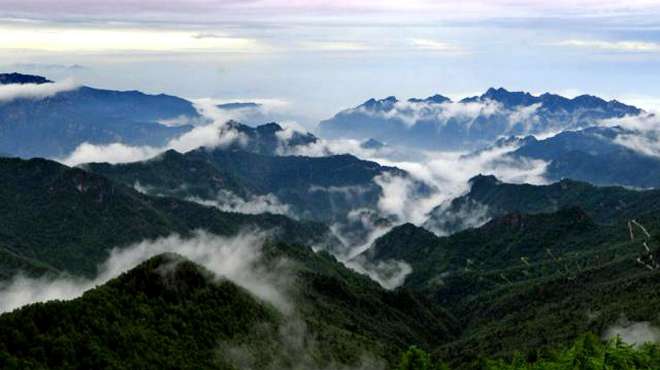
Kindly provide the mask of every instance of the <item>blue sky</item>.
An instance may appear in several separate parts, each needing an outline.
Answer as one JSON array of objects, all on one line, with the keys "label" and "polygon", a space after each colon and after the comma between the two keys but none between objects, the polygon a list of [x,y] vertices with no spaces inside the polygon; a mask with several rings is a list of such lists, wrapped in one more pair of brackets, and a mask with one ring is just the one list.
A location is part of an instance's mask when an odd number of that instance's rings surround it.
[{"label": "blue sky", "polygon": [[0,0],[0,53],[2,69],[38,73],[57,79],[73,76],[82,83],[109,88],[164,92],[191,98],[211,97],[221,99],[268,99],[282,109],[292,111],[300,122],[310,127],[345,107],[354,106],[369,98],[396,95],[400,97],[423,96],[440,93],[454,97],[477,94],[492,86],[538,93],[548,91],[571,95],[588,93],[638,104],[647,109],[660,108],[660,1],[639,0],[625,1],[600,0],[566,1],[455,1],[379,1],[257,0],[240,1],[176,0],[166,1]]}]

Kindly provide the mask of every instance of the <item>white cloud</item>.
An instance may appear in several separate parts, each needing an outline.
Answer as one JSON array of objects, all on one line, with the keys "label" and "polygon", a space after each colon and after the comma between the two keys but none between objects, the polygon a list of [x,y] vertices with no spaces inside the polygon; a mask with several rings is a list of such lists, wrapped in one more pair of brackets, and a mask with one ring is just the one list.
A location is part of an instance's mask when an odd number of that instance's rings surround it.
[{"label": "white cloud", "polygon": [[215,199],[202,199],[198,197],[192,197],[185,199],[200,204],[214,207],[227,212],[236,212],[246,214],[260,214],[265,213],[280,214],[292,216],[289,205],[282,203],[274,194],[258,195],[249,196],[247,200],[242,198],[231,192],[226,190],[221,190]]},{"label": "white cloud", "polygon": [[394,216],[396,221],[403,222],[410,222],[418,224],[422,223],[426,219],[426,215],[437,205],[437,199],[435,194],[425,195],[420,195],[418,185],[413,178],[392,175],[388,173],[378,176],[373,180],[382,188],[382,194],[378,202],[378,209],[385,215],[390,216]]},{"label": "white cloud", "polygon": [[0,85],[0,101],[9,101],[21,98],[36,99],[40,99],[52,96],[58,93],[77,89],[79,85],[71,79],[69,79],[59,82],[39,84],[12,84]]},{"label": "white cloud", "polygon": [[222,147],[237,143],[242,146],[247,139],[244,135],[226,124],[233,117],[216,106],[215,101],[208,99],[195,100],[195,106],[202,115],[208,118],[208,123],[199,125],[199,120],[190,123],[198,125],[191,130],[172,140],[162,147],[138,146],[132,146],[120,143],[104,144],[96,144],[84,143],[78,146],[71,154],[64,158],[55,159],[65,164],[71,166],[92,162],[124,163],[140,161],[152,158],[169,149],[173,149],[182,153],[202,147],[207,147],[211,148]]},{"label": "white cloud", "polygon": [[0,312],[7,312],[30,303],[52,300],[69,300],[80,296],[84,292],[111,279],[156,255],[168,252],[177,253],[215,273],[220,278],[226,278],[249,291],[256,296],[273,304],[285,312],[290,310],[291,306],[283,290],[288,284],[288,276],[283,264],[281,269],[267,270],[259,266],[262,245],[266,235],[258,232],[246,232],[233,237],[221,237],[198,230],[192,238],[183,238],[177,235],[141,242],[125,248],[114,249],[107,260],[100,266],[98,275],[92,279],[77,278],[65,275],[55,279],[49,277],[33,278],[18,276],[0,285]]},{"label": "white cloud", "polygon": [[162,152],[162,148],[156,148],[147,146],[139,147],[131,146],[119,143],[115,143],[104,145],[96,145],[85,142],[81,144],[66,158],[59,160],[65,164],[71,166],[87,163],[96,162],[119,163],[135,162],[152,158]]},{"label": "white cloud", "polygon": [[489,117],[495,114],[503,111],[502,105],[497,102],[491,100],[487,100],[483,102],[445,102],[439,105],[440,111],[432,110],[440,120],[447,121],[453,118],[463,118],[472,120],[480,116]]},{"label": "white cloud", "polygon": [[619,337],[624,343],[635,346],[640,346],[646,343],[656,343],[660,341],[660,330],[649,322],[630,322],[623,316],[618,323],[608,328],[603,335],[604,339],[609,340]]},{"label": "white cloud", "polygon": [[464,53],[463,49],[453,44],[445,42],[438,41],[427,39],[411,39],[412,46],[418,49],[425,50],[441,52],[454,53]]},{"label": "white cloud", "polygon": [[451,209],[452,201],[447,201],[442,204],[436,209],[433,210],[433,214],[422,226],[439,236],[449,235],[457,231],[479,227],[491,220],[491,215],[487,206],[470,199],[465,203],[461,204],[458,209]]},{"label": "white cloud", "polygon": [[253,39],[223,36],[200,38],[198,33],[188,31],[160,29],[126,28],[109,27],[99,28],[51,27],[35,26],[26,27],[18,26],[8,27],[0,27],[0,32],[5,36],[0,39],[0,49],[19,50],[23,49],[64,52],[99,51],[168,51],[172,52],[183,51],[247,52],[266,52],[266,47]]},{"label": "white cloud", "polygon": [[412,271],[411,266],[403,261],[391,260],[372,262],[367,261],[362,255],[356,258],[345,262],[346,266],[354,270],[359,273],[367,275],[373,280],[377,282],[384,288],[389,290],[394,289],[404,284],[406,278]]},{"label": "white cloud", "polygon": [[648,156],[660,157],[660,118],[654,114],[643,113],[637,116],[627,116],[622,118],[602,120],[602,126],[620,127],[625,130],[618,133],[613,142]]},{"label": "white cloud", "polygon": [[429,121],[434,122],[438,125],[443,126],[450,120],[454,118],[469,121],[473,120],[480,116],[489,117],[498,113],[507,113],[499,103],[491,100],[487,100],[482,102],[449,102],[437,103],[398,101],[392,104],[386,109],[371,109],[364,107],[360,107],[343,111],[348,114],[356,112],[373,117],[391,120],[397,120],[405,124],[406,126],[411,127],[421,121]]},{"label": "white cloud", "polygon": [[614,140],[615,143],[636,151],[642,154],[649,156],[660,158],[660,138],[657,134],[652,136],[645,136],[637,134],[619,134]]},{"label": "white cloud", "polygon": [[660,44],[655,42],[633,41],[616,41],[590,40],[573,39],[569,40],[561,41],[555,45],[572,47],[621,52],[656,52],[660,51]]},{"label": "white cloud", "polygon": [[350,41],[315,41],[311,42],[305,42],[301,43],[301,47],[306,50],[325,51],[363,51],[372,49],[369,45],[363,43]]},{"label": "white cloud", "polygon": [[508,116],[510,126],[517,124],[523,124],[525,128],[523,132],[531,132],[533,129],[533,125],[539,122],[539,118],[537,114],[538,109],[540,109],[543,103],[537,103],[527,106],[520,106]]}]

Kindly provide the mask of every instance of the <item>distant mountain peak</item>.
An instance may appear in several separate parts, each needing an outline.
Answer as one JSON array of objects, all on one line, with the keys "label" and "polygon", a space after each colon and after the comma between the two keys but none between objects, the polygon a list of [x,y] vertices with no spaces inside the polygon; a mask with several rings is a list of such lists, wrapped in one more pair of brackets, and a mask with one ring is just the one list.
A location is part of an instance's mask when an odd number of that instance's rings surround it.
[{"label": "distant mountain peak", "polygon": [[229,110],[250,109],[254,109],[261,108],[262,104],[251,102],[229,102],[231,103],[226,103],[217,105],[218,109]]},{"label": "distant mountain peak", "polygon": [[386,146],[385,144],[379,141],[372,138],[362,142],[359,146],[365,149],[381,149]]},{"label": "distant mountain peak", "polygon": [[415,103],[423,103],[436,104],[440,104],[446,102],[451,102],[451,99],[445,96],[438,94],[436,94],[423,99],[416,98],[412,98],[408,99],[408,102]]},{"label": "distant mountain peak", "polygon": [[53,81],[49,80],[44,77],[35,75],[31,75],[18,73],[2,73],[0,76],[0,85],[13,84],[37,84],[52,83]]},{"label": "distant mountain peak", "polygon": [[506,105],[515,106],[525,105],[525,106],[537,103],[539,102],[539,98],[532,95],[528,92],[518,91],[510,91],[502,87],[496,88],[490,87],[485,93],[481,95],[480,99],[484,100],[488,99],[502,103]]},{"label": "distant mountain peak", "polygon": [[492,175],[489,175],[479,174],[469,179],[468,183],[474,187],[475,186],[486,185],[492,186],[493,185],[497,185],[502,183],[496,176]]},{"label": "distant mountain peak", "polygon": [[283,127],[278,124],[278,123],[274,122],[270,122],[256,127],[257,131],[261,133],[264,132],[272,133],[275,132],[283,131]]},{"label": "distant mountain peak", "polygon": [[383,99],[377,100],[372,98],[363,103],[360,107],[365,108],[371,110],[388,110],[392,108],[394,104],[398,103],[398,99],[394,96],[390,96]]}]

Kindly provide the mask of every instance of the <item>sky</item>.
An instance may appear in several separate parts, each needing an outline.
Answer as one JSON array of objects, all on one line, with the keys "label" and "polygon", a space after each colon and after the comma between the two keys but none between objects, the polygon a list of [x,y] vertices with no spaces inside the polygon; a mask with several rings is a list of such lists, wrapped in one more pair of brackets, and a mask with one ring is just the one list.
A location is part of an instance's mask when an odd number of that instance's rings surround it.
[{"label": "sky", "polygon": [[548,91],[571,96],[585,93],[614,98],[649,109],[660,109],[660,19],[660,0],[586,0],[578,1],[464,0],[460,1],[402,0],[329,1],[313,0],[164,0],[0,0],[0,69],[41,74],[59,81],[72,77],[79,83],[105,88],[172,94],[192,99],[211,98],[222,100],[261,100],[278,102],[278,109],[289,111],[299,123],[310,128],[344,108],[355,106],[372,97],[423,97],[438,93],[455,98],[479,94],[491,86],[540,93]]}]

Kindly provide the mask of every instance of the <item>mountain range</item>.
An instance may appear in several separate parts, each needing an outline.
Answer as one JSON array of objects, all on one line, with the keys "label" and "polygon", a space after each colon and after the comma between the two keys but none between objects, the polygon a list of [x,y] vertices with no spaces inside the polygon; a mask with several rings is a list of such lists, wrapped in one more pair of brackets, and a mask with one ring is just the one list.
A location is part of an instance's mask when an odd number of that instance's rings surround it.
[{"label": "mountain range", "polygon": [[[401,370],[642,369],[655,369],[660,361],[660,296],[656,285],[660,280],[660,166],[653,115],[622,103],[585,95],[570,99],[551,94],[536,95],[497,89],[455,102],[439,94],[422,99],[372,99],[321,123],[319,137],[265,120],[260,102],[215,103],[209,108],[247,119],[222,121],[201,115],[190,101],[172,96],[103,90],[21,74],[0,74],[0,227],[0,369],[324,369]],[[56,162],[82,143],[114,144],[155,149],[150,159],[122,163],[94,162],[71,166]],[[192,132],[216,144],[178,151],[166,143]],[[531,162],[542,169],[538,184],[516,183]],[[458,154],[426,149],[461,150]]]},{"label": "mountain range", "polygon": [[9,278],[20,270],[36,274],[65,272],[90,276],[96,273],[97,265],[106,259],[111,249],[172,234],[189,235],[195,230],[202,229],[221,235],[235,234],[242,229],[256,228],[277,231],[281,239],[312,244],[323,242],[329,232],[325,225],[293,221],[285,216],[268,214],[252,215],[223,212],[215,208],[170,198],[147,196],[110,179],[78,168],[71,168],[49,160],[37,159],[0,158],[0,171],[2,175],[0,190],[0,201],[3,205],[3,211],[0,215],[0,256],[0,276]]},{"label": "mountain range", "polygon": [[251,368],[256,369],[319,368],[332,364],[336,366],[361,366],[375,369],[395,361],[398,352],[411,343],[435,343],[452,335],[451,320],[442,310],[429,309],[424,300],[411,293],[385,291],[374,283],[346,269],[328,256],[285,245],[270,245],[270,258],[286,258],[294,264],[291,299],[296,306],[294,313],[284,314],[268,303],[258,299],[250,292],[177,255],[167,254],[155,256],[116,278],[85,293],[82,297],[66,302],[55,301],[28,306],[0,317],[0,365],[4,368],[66,368],[71,366],[89,368],[192,369],[196,368],[221,369]]},{"label": "mountain range", "polygon": [[[336,155],[321,157],[283,156],[265,154],[272,146],[260,144],[255,140],[234,148],[202,148],[185,153],[170,150],[151,160],[124,164],[90,163],[82,165],[86,170],[109,178],[150,195],[175,197],[232,212],[255,213],[265,212],[288,215],[297,219],[322,222],[332,226],[349,244],[358,243],[368,237],[374,224],[387,225],[398,221],[380,211],[380,203],[385,195],[382,183],[392,179],[410,182],[411,191],[421,197],[431,193],[431,188],[398,168],[384,166],[349,155]],[[263,132],[262,126],[252,132]],[[300,136],[304,143],[310,137]],[[295,143],[295,136],[287,142]],[[270,130],[274,125],[264,126]]]},{"label": "mountain range", "polygon": [[[0,151],[22,157],[63,157],[71,153],[76,147],[84,142],[95,144],[105,144],[117,142],[133,145],[163,146],[167,141],[193,128],[185,122],[200,118],[191,102],[177,97],[165,95],[149,95],[136,91],[118,91],[98,89],[85,86],[69,86],[58,91],[58,87],[52,82],[40,76],[13,74],[0,74],[0,89],[15,86],[33,85],[36,96],[21,95],[14,98],[8,97],[0,102]],[[43,91],[54,90],[44,96],[37,94],[42,88]],[[180,125],[167,125],[168,121],[184,123]]]},{"label": "mountain range", "polygon": [[380,100],[371,99],[356,107],[341,111],[331,118],[320,123],[320,130],[322,137],[365,139],[371,138],[391,144],[438,150],[475,150],[491,144],[503,136],[536,135],[583,128],[595,125],[602,120],[640,114],[643,110],[614,100],[606,101],[595,96],[583,95],[571,99],[548,93],[536,96],[523,92],[513,92],[500,88],[490,88],[483,95],[466,98],[456,102],[441,95],[435,95],[424,99],[414,98],[402,102],[393,96]]},{"label": "mountain range", "polygon": [[[176,256],[162,254],[71,301],[40,303],[0,316],[0,326],[7,329],[0,334],[0,363],[7,366],[62,367],[63,363],[112,367],[120,362],[130,367],[158,368],[165,362],[185,368],[203,365],[212,368],[230,368],[245,356],[213,355],[240,348],[255,368],[266,368],[279,361],[281,368],[288,368],[302,357],[314,367],[330,363],[353,365],[383,361],[389,369],[408,345],[418,345],[457,368],[469,368],[483,356],[508,357],[518,350],[543,356],[587,332],[604,333],[624,314],[632,322],[652,320],[660,302],[649,290],[659,275],[646,258],[642,241],[656,250],[660,197],[656,191],[642,192],[615,187],[600,188],[584,183],[566,181],[546,186],[506,184],[487,176],[474,177],[469,197],[493,209],[492,219],[484,225],[441,238],[418,226],[403,224],[380,238],[361,257],[375,264],[395,259],[407,262],[413,268],[401,288],[388,292],[365,276],[349,269],[326,252],[314,252],[308,245],[317,245],[327,231],[322,225],[292,221],[283,216],[248,216],[220,211],[173,198],[146,196],[104,176],[40,159],[3,159],[3,203],[10,204],[10,212],[2,218],[6,255],[15,256],[4,264],[5,277],[25,268],[35,276],[54,275],[64,271],[80,276],[94,276],[93,261],[102,262],[111,248],[173,232],[189,235],[195,227],[230,236],[246,225],[280,228],[284,231],[262,247],[263,268],[277,268],[281,257],[293,263],[285,265],[296,314],[286,313],[228,281],[211,277],[203,268]],[[295,329],[292,334],[307,339],[292,351],[278,332]],[[627,225],[631,218],[651,232],[648,238],[636,227],[632,239]],[[121,337],[130,347],[112,345],[110,331]],[[46,217],[30,217],[38,210]],[[191,330],[205,322],[203,330]],[[58,316],[56,323],[45,318]]]},{"label": "mountain range", "polygon": [[461,319],[464,331],[461,339],[435,350],[439,358],[473,358],[485,351],[503,356],[512,348],[527,353],[562,343],[582,332],[604,333],[623,316],[631,320],[655,320],[648,310],[660,304],[655,294],[647,294],[658,278],[656,259],[658,255],[658,191],[640,192],[618,188],[597,188],[584,183],[564,182],[546,186],[504,184],[491,177],[481,176],[473,179],[471,193],[451,203],[456,208],[470,200],[487,206],[493,218],[484,224],[441,238],[425,229],[411,224],[399,226],[377,240],[362,256],[374,263],[388,259],[402,260],[410,264],[412,270],[403,287],[424,292]]}]

